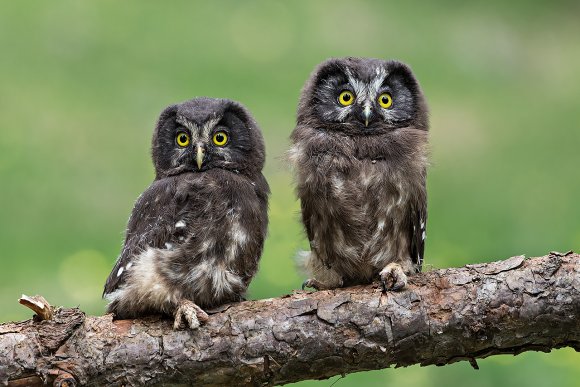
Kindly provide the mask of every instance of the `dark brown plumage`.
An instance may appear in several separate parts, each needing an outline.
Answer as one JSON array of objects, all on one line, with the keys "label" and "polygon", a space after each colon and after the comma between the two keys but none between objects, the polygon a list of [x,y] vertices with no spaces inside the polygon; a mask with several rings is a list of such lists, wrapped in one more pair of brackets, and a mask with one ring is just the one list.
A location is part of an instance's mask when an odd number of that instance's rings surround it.
[{"label": "dark brown plumage", "polygon": [[311,276],[304,285],[320,289],[368,283],[379,277],[387,289],[400,289],[406,285],[406,275],[420,271],[424,252],[425,226],[427,218],[426,170],[427,166],[428,118],[427,107],[421,90],[409,67],[399,62],[360,58],[329,59],[318,66],[304,86],[298,108],[297,125],[291,136],[292,146],[289,153],[296,172],[297,192],[301,202],[302,218],[310,243],[311,251],[303,254],[303,264]]},{"label": "dark brown plumage", "polygon": [[138,199],[129,220],[123,249],[105,285],[104,296],[110,303],[106,309],[118,318],[131,318],[151,313],[162,313],[175,316],[175,326],[179,327],[184,319],[189,327],[195,328],[207,317],[201,308],[212,308],[227,302],[240,301],[257,270],[267,228],[267,205],[269,189],[262,172],[265,156],[262,133],[248,111],[238,103],[223,99],[198,98],[167,107],[159,118],[152,141],[152,151],[156,174],[154,182]]}]

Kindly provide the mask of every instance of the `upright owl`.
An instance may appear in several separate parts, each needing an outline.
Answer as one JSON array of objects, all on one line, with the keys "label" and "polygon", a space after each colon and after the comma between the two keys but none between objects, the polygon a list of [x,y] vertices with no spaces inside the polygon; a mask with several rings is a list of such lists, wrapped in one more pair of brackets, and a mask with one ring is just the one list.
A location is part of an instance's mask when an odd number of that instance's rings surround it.
[{"label": "upright owl", "polygon": [[239,103],[225,99],[198,98],[167,107],[160,115],[152,140],[152,153],[156,174],[155,180],[137,200],[128,223],[123,249],[105,285],[104,296],[109,302],[107,309],[119,318],[132,318],[152,313],[161,313],[174,316],[174,325],[177,329],[184,324],[195,330],[208,317],[202,308],[212,308],[228,302],[240,301],[257,270],[267,230],[267,207],[269,187],[262,173],[265,159],[264,143],[260,129],[248,111]]},{"label": "upright owl", "polygon": [[291,136],[292,144],[289,155],[296,172],[297,192],[301,202],[302,218],[312,250],[303,254],[305,267],[311,276],[302,286],[324,289],[367,283],[380,278],[385,289],[400,289],[406,286],[407,275],[420,271],[423,259],[427,208],[426,180],[428,132],[428,115],[426,103],[418,83],[409,67],[400,62],[361,58],[328,59],[317,67],[303,88],[297,114],[297,125]]}]

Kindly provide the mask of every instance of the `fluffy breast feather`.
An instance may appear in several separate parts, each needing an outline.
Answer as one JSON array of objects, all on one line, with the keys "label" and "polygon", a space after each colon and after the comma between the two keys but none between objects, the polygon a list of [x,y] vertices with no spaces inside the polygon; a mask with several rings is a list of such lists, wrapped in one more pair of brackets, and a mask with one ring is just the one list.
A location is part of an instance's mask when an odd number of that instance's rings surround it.
[{"label": "fluffy breast feather", "polygon": [[[326,266],[335,268],[342,273],[346,273],[345,284],[350,276],[354,279],[361,276],[366,281],[388,262],[401,260],[409,257],[409,215],[414,202],[426,199],[424,180],[427,159],[424,132],[410,130],[400,133],[379,136],[349,137],[310,128],[298,128],[293,135],[294,144],[290,151],[290,158],[297,172],[297,191],[301,200],[303,221],[313,250]],[[417,146],[400,147],[396,151],[387,146],[403,142],[410,138],[416,141]]]},{"label": "fluffy breast feather", "polygon": [[[262,174],[252,181],[245,176],[222,170],[213,170],[203,173],[183,174],[168,178],[154,184],[168,187],[170,198],[163,200],[173,203],[158,214],[164,227],[151,227],[151,221],[159,218],[155,212],[147,214],[140,213],[143,205],[150,202],[151,189],[139,200],[129,223],[128,238],[122,256],[117,265],[124,267],[123,280],[115,287],[109,287],[104,296],[111,301],[110,308],[116,311],[118,316],[129,317],[147,312],[168,310],[180,297],[192,300],[202,307],[211,307],[221,304],[242,299],[248,284],[257,271],[267,227],[267,208],[268,186]],[[149,230],[150,234],[136,235],[133,230]]]}]

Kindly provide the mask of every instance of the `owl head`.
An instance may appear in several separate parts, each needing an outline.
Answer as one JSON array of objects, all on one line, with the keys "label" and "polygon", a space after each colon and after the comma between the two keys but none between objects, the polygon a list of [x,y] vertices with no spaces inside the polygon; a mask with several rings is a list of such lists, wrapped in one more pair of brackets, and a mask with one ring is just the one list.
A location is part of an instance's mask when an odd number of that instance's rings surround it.
[{"label": "owl head", "polygon": [[152,152],[157,178],[179,174],[185,172],[203,172],[214,168],[218,168],[248,175],[259,173],[263,168],[265,157],[263,138],[260,129],[246,108],[235,101],[202,97],[169,106],[160,115],[152,140]]},{"label": "owl head", "polygon": [[422,92],[416,79],[408,66],[398,61],[387,61],[376,59],[348,57],[347,58],[330,59],[320,64],[314,71],[303,89],[298,112],[298,123],[353,135],[383,133],[402,127],[412,126],[418,129],[428,130],[427,108]]}]

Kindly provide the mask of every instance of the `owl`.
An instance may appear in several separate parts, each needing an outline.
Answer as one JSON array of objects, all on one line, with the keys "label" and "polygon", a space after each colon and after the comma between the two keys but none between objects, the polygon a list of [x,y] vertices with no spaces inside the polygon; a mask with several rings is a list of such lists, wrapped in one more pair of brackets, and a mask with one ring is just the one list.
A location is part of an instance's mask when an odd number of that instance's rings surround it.
[{"label": "owl", "polygon": [[185,326],[194,329],[207,319],[206,309],[241,300],[252,278],[256,274],[267,230],[267,208],[269,187],[262,173],[265,157],[263,138],[260,129],[248,111],[239,103],[225,99],[198,98],[167,107],[160,115],[152,139],[152,155],[156,175],[154,181],[137,200],[129,219],[123,249],[105,284],[103,296],[109,301],[107,311],[122,319],[157,313],[173,316],[175,329]]},{"label": "owl", "polygon": [[419,85],[410,68],[401,62],[351,57],[327,60],[316,68],[302,90],[297,113],[297,124],[291,135],[292,144],[289,154],[296,175],[297,193],[301,203],[302,218],[310,244],[310,251],[302,253],[301,263],[310,276],[302,286],[323,289],[369,283],[376,279],[380,280],[385,290],[397,290],[406,287],[407,276],[421,270],[423,260],[427,215],[426,172],[428,161],[428,114],[426,102]]}]

